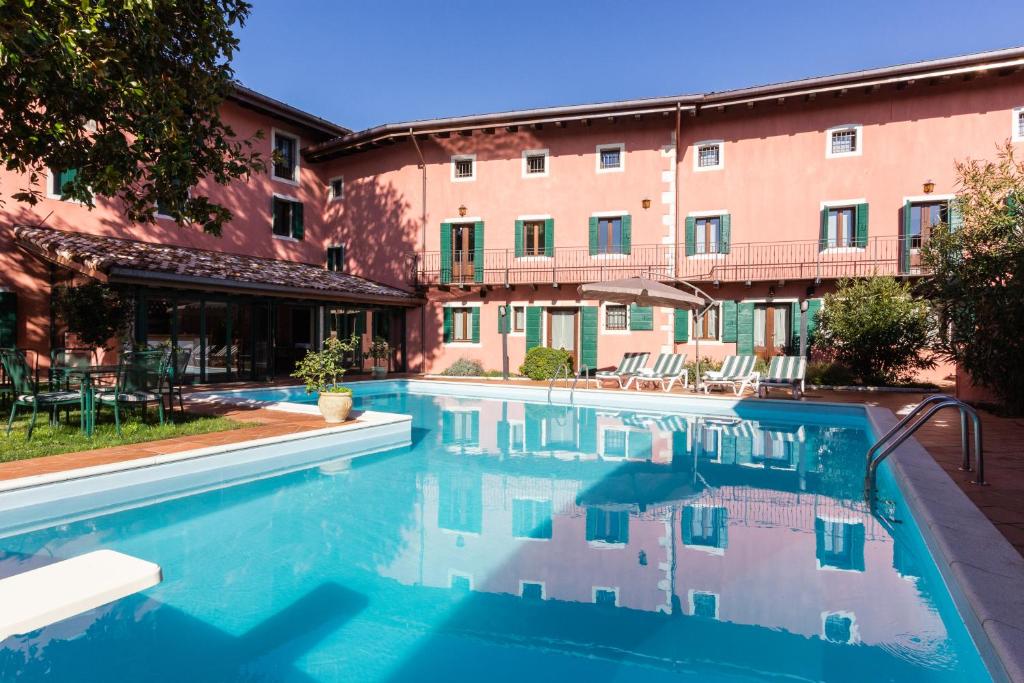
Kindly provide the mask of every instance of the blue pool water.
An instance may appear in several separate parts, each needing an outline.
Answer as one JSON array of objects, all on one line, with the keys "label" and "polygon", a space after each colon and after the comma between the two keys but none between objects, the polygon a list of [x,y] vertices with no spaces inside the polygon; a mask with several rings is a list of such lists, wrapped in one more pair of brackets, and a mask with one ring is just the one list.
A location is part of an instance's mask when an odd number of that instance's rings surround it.
[{"label": "blue pool water", "polygon": [[0,642],[0,681],[300,682],[465,680],[510,681],[982,681],[990,679],[912,519],[890,487],[895,524],[871,516],[860,495],[868,433],[863,417],[852,414],[760,408],[755,420],[727,414],[695,416],[393,392],[356,398],[356,407],[413,415],[413,442],[410,447],[319,466],[0,538],[0,577],[104,546],[157,562],[165,571],[162,585],[44,629]]}]

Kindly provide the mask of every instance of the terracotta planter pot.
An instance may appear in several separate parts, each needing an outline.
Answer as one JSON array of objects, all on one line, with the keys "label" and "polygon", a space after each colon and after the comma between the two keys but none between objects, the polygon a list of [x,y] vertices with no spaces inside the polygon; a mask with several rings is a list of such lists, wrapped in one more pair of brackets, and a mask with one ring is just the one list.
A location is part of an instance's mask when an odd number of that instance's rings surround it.
[{"label": "terracotta planter pot", "polygon": [[371,372],[373,378],[378,379],[384,378],[387,374],[387,366],[373,366]]},{"label": "terracotta planter pot", "polygon": [[319,395],[317,404],[320,411],[327,423],[340,423],[345,421],[348,417],[351,411],[353,403],[351,394],[347,393],[340,393],[324,392]]}]

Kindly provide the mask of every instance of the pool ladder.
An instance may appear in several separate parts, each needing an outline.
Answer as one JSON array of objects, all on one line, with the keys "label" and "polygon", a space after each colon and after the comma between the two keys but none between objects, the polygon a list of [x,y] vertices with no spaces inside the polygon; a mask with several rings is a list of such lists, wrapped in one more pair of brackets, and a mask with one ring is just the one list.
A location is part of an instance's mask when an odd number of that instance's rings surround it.
[{"label": "pool ladder", "polygon": [[[556,381],[561,377],[568,386],[571,370],[568,362],[561,363],[549,382],[548,397],[548,402],[550,403],[553,389]],[[574,398],[574,391],[579,380],[583,374],[589,374],[589,367],[583,363],[579,368],[574,377],[571,385],[569,401],[572,405]]]},{"label": "pool ladder", "polygon": [[[935,414],[948,407],[957,408],[960,415],[962,458],[960,470],[971,472],[968,417],[973,424],[973,436],[975,456],[976,477],[971,483],[986,485],[984,477],[984,461],[982,443],[982,424],[976,411],[969,405],[959,400],[944,394],[936,394],[925,399],[918,404],[896,425],[874,443],[867,453],[867,470],[864,483],[865,498],[873,500],[877,482],[877,470],[882,461],[886,458],[900,445],[909,438]],[[927,412],[921,413],[927,408]]]}]

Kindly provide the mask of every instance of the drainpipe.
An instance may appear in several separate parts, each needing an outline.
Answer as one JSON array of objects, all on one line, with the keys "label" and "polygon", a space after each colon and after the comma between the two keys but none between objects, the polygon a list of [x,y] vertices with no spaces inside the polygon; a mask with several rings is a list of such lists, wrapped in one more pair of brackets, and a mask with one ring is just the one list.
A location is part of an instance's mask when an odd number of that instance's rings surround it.
[{"label": "drainpipe", "polygon": [[677,101],[676,106],[675,129],[675,141],[674,148],[675,152],[674,175],[675,184],[674,201],[675,205],[674,216],[674,245],[673,264],[674,276],[678,279],[681,275],[679,262],[680,258],[680,212],[681,206],[680,197],[681,193],[680,172],[680,164],[681,154],[680,149],[681,127],[681,105]]},{"label": "drainpipe", "polygon": [[[409,136],[420,160],[421,176],[421,258],[425,258],[427,227],[427,170],[425,160],[412,128],[409,128]],[[421,356],[419,366],[421,374],[425,371],[426,316],[426,305],[420,307],[421,347]]]}]

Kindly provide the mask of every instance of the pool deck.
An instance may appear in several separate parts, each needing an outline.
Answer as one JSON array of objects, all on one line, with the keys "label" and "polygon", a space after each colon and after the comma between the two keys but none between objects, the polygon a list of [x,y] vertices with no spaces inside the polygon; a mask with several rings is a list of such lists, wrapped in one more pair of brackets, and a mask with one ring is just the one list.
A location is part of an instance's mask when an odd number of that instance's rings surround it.
[{"label": "pool deck", "polygon": [[[1024,437],[1024,418],[1006,418],[979,410],[983,423],[987,486],[972,485],[973,474],[960,471],[959,421],[954,411],[941,413],[917,433],[916,438],[1013,546],[1024,556]],[[325,423],[320,416],[286,412],[259,407],[189,401],[185,394],[189,411],[218,415],[257,424],[246,428],[17,461],[0,464],[0,481],[132,460],[255,439],[295,434],[325,427]],[[809,390],[804,401],[853,403],[886,408],[900,416],[928,394],[911,392]],[[259,383],[201,387],[202,392],[220,389],[266,388],[273,386],[294,386],[293,380],[275,384]],[[516,381],[508,384],[518,387],[530,386],[547,388],[548,382]],[[460,382],[465,380],[430,377],[432,381]],[[717,393],[707,399],[731,398],[731,394]],[[405,375],[390,375],[389,379],[413,378]],[[488,384],[501,385],[501,380],[487,380]],[[772,396],[785,397],[781,391]]]}]

